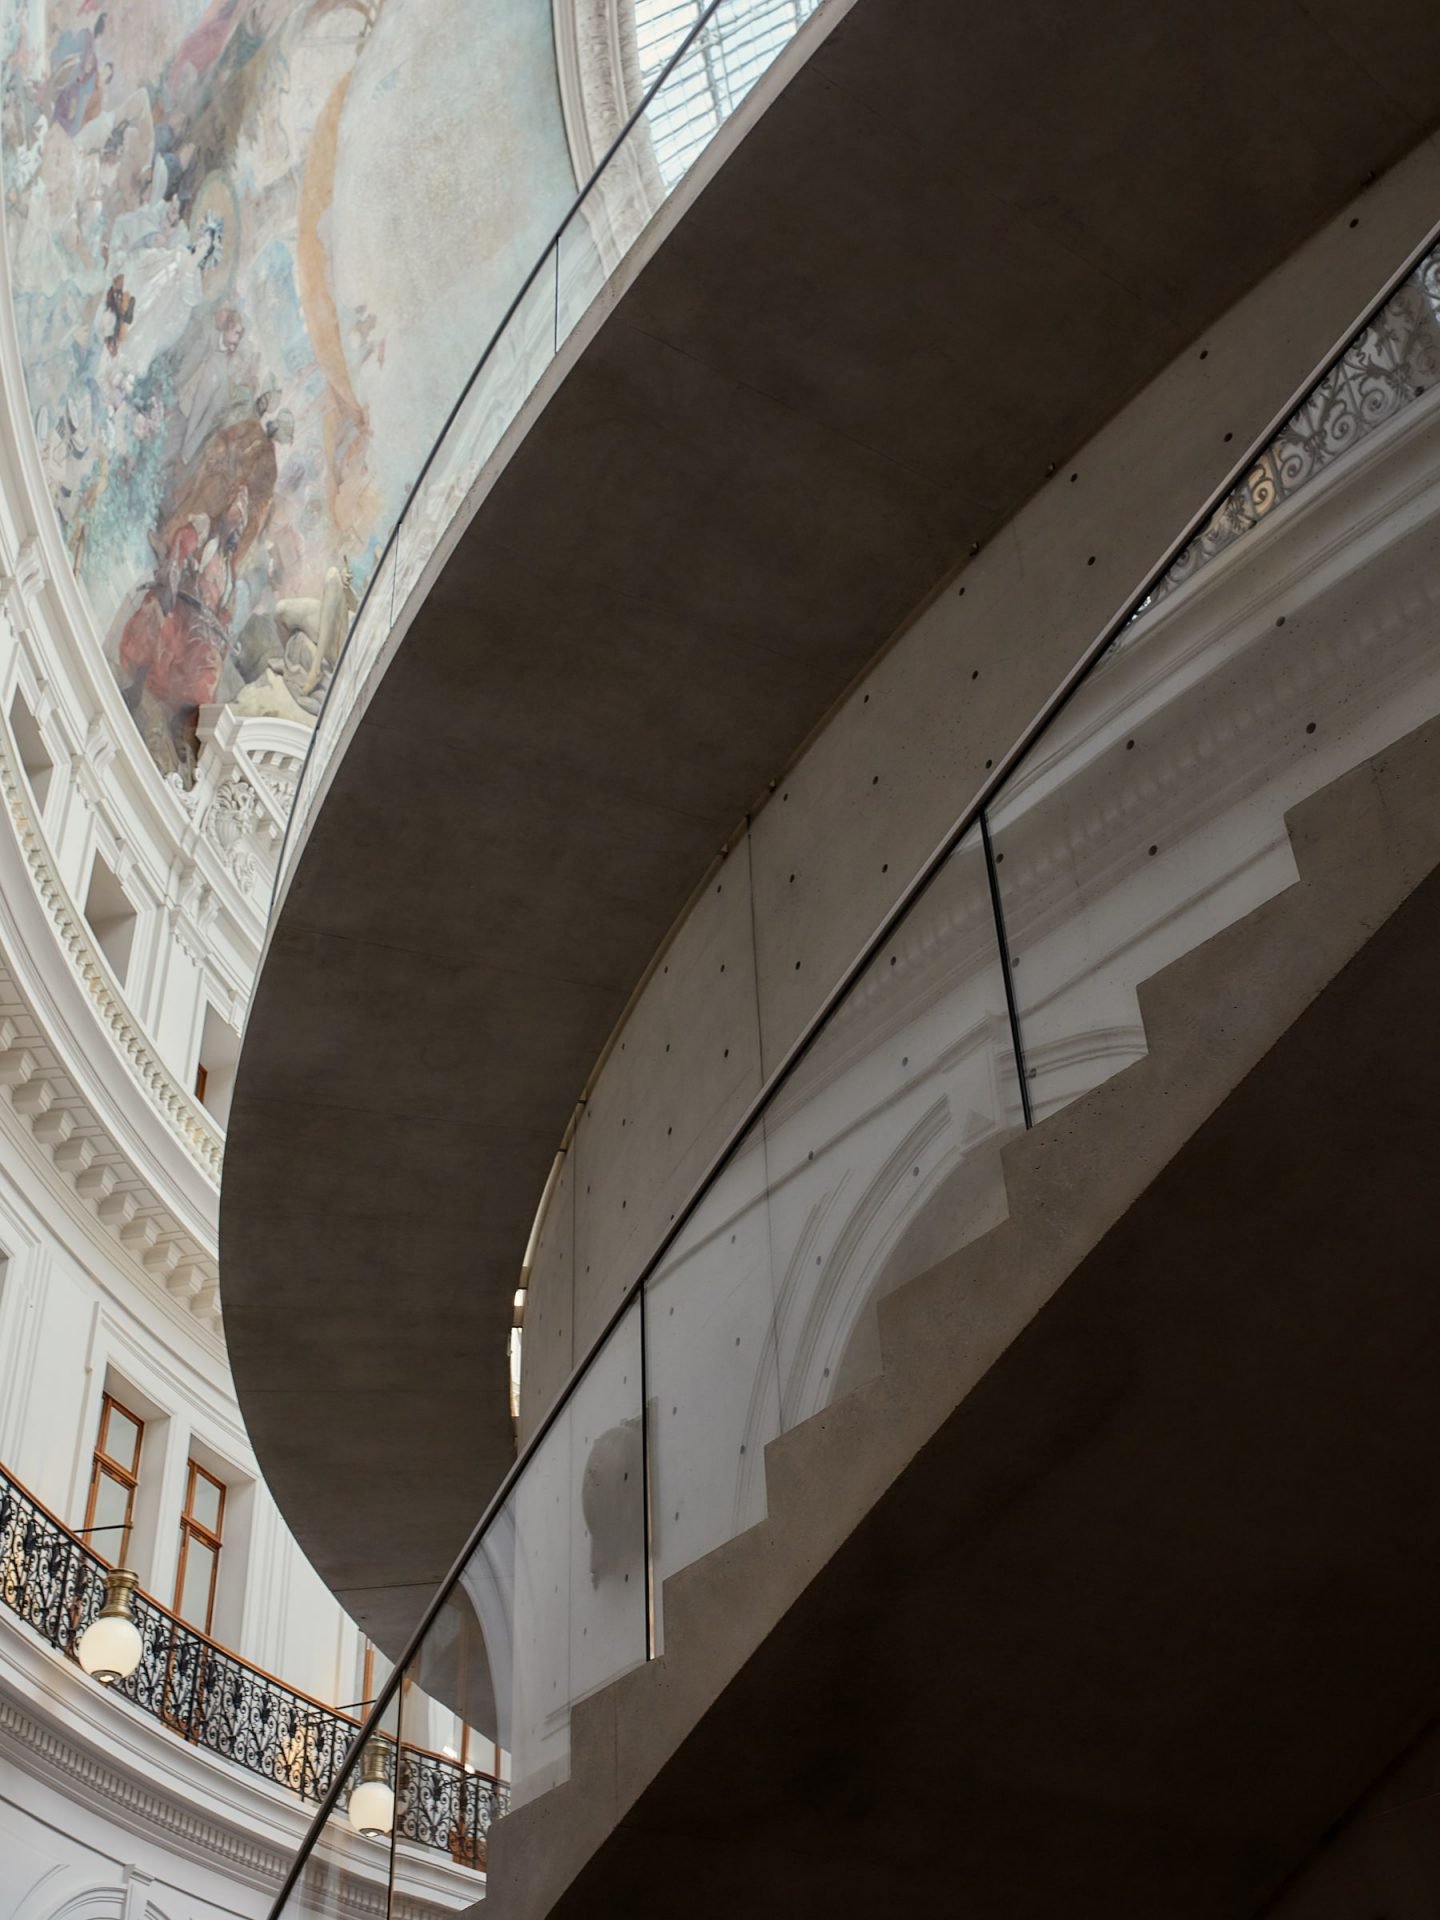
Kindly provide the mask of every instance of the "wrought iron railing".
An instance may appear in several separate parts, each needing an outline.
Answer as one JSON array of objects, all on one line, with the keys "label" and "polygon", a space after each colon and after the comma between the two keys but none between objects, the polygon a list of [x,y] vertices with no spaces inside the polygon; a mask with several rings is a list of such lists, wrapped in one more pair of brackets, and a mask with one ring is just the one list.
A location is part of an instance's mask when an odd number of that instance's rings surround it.
[{"label": "wrought iron railing", "polygon": [[[245,1661],[189,1626],[145,1593],[136,1593],[132,1613],[143,1643],[139,1667],[112,1690],[186,1741],[315,1803],[321,1800],[344,1765],[360,1725],[355,1719],[308,1697]],[[103,1604],[106,1564],[8,1474],[0,1468],[0,1603],[51,1646],[73,1660],[77,1643]],[[460,1865],[483,1868],[489,1827],[508,1805],[508,1784],[424,1748],[404,1746],[397,1767],[396,1830],[400,1837],[449,1854]]]},{"label": "wrought iron railing", "polygon": [[1182,584],[1395,415],[1431,389],[1440,378],[1440,249],[1427,252],[1387,301],[1365,324],[1176,558],[1136,611],[1136,618]]}]

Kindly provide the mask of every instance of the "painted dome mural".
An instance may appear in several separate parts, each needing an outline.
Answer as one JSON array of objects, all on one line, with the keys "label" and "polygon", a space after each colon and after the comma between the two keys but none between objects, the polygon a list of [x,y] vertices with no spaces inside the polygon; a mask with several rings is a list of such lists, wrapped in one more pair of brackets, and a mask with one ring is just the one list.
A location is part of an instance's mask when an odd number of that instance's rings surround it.
[{"label": "painted dome mural", "polygon": [[559,100],[549,6],[526,0],[157,0],[106,7],[92,0],[11,0],[6,12],[3,117],[6,237],[13,308],[42,465],[69,553],[129,710],[161,773],[192,779],[197,709],[218,700],[248,713],[314,720],[349,617],[416,472],[476,357],[575,192]]}]

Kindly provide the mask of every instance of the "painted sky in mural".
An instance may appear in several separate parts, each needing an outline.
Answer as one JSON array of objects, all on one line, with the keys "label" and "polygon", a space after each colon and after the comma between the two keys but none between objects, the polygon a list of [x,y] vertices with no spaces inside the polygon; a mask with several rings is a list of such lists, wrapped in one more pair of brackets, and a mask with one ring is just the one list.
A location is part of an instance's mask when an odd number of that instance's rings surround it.
[{"label": "painted sky in mural", "polygon": [[41,459],[74,569],[87,592],[127,706],[161,772],[192,778],[198,706],[221,699],[244,711],[311,720],[320,707],[350,610],[441,422],[519,282],[575,191],[559,107],[548,0],[15,0],[9,0],[2,114],[6,232],[16,321]]}]

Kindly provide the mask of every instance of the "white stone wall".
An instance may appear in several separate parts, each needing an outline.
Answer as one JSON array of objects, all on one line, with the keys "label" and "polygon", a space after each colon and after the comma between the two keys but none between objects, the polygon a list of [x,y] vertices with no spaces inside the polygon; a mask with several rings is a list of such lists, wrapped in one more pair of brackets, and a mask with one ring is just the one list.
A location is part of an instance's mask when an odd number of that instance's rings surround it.
[{"label": "white stone wall", "polygon": [[[193,1450],[229,1487],[214,1633],[223,1644],[288,1684],[338,1706],[360,1693],[361,1638],[311,1570],[262,1485],[231,1388],[220,1311],[215,1242],[225,1103],[263,939],[271,879],[307,731],[290,722],[205,711],[198,781],[188,794],[160,779],[124,706],[59,537],[28,419],[7,286],[0,284],[0,1464],[72,1529],[83,1525],[102,1393],[109,1387],[147,1420],[132,1559],[145,1589],[166,1605],[174,1598],[186,1464]],[[113,1792],[43,1750],[45,1740],[113,1760],[133,1712],[86,1681],[0,1605],[0,1917],[75,1914],[187,1917],[265,1912],[278,1869],[303,1834],[310,1811],[275,1789],[268,1855],[247,1867],[208,1842],[174,1850],[165,1839],[186,1807],[202,1806],[235,1836],[254,1826],[258,1782],[202,1757],[156,1722],[141,1730],[143,1753]],[[134,923],[119,944],[86,914],[97,857],[122,893]],[[197,1067],[208,1052],[208,1105],[196,1096]]]}]

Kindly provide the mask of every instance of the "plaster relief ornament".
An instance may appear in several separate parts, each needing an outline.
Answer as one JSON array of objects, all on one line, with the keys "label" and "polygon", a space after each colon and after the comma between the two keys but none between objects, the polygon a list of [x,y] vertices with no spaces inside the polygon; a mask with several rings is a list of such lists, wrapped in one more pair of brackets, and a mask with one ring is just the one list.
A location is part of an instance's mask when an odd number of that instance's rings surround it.
[{"label": "plaster relief ornament", "polygon": [[104,7],[95,0],[12,0],[0,24],[6,239],[14,319],[41,461],[70,564],[85,590],[126,705],[160,773],[189,788],[198,754],[197,709],[217,703],[312,724],[325,697],[349,620],[418,470],[483,345],[574,194],[548,8],[518,0],[182,0]]}]

